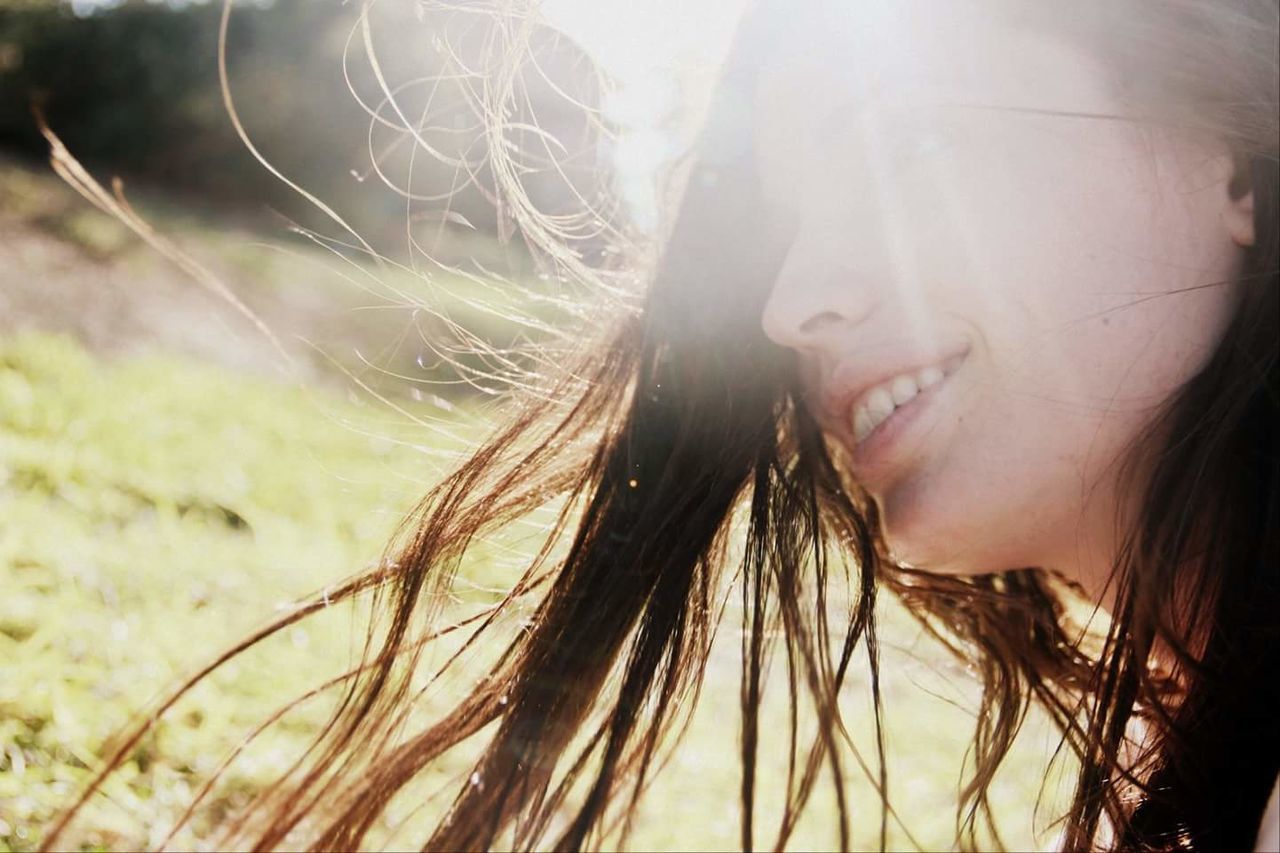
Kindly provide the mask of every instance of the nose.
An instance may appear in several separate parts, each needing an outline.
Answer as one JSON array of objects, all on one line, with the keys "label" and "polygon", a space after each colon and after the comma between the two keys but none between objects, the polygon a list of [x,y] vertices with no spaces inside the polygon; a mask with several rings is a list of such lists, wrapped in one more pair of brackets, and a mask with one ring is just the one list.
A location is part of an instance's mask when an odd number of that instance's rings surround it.
[{"label": "nose", "polygon": [[828,241],[820,241],[800,236],[788,251],[763,310],[761,320],[764,333],[777,344],[797,350],[820,350],[829,348],[866,320],[876,309],[879,299],[874,287],[867,286],[867,271],[856,271],[847,259],[833,255]]}]

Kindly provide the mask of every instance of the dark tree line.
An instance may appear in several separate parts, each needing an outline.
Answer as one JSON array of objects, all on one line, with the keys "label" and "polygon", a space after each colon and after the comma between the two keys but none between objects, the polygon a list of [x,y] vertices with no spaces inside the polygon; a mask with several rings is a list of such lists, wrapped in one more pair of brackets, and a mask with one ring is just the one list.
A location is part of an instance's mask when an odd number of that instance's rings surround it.
[{"label": "dark tree line", "polygon": [[[222,102],[217,69],[217,36],[221,2],[173,5],[135,0],[80,16],[63,0],[0,0],[0,149],[26,157],[44,157],[47,148],[33,121],[31,106],[37,103],[72,152],[91,168],[187,194],[214,205],[251,212],[275,209],[307,226],[324,222],[289,190],[270,178],[237,138]],[[347,52],[352,85],[369,106],[376,106],[382,95],[365,56],[360,32],[351,40],[360,5],[336,0],[281,0],[268,4],[240,0],[232,17],[228,41],[230,83],[241,117],[255,144],[283,173],[338,208],[362,232],[374,238],[404,234],[405,199],[385,188],[370,170],[369,116],[350,92],[341,61]],[[415,0],[384,0],[373,23],[381,68],[392,85],[427,79],[442,67],[435,25]],[[413,163],[413,191],[432,196],[458,183],[458,173],[419,155]],[[495,213],[481,191],[460,192],[449,206],[482,232],[496,229]],[[380,127],[371,140],[393,181],[405,177],[408,146]],[[468,133],[472,117],[448,114],[460,95],[446,86],[432,89],[437,123]],[[539,121],[554,127],[567,120],[572,135],[583,136],[552,98],[540,107]],[[419,83],[404,89],[405,102],[423,108],[428,87]],[[560,205],[554,180],[541,185],[549,208]],[[472,141],[442,138],[443,147],[466,148]]]}]

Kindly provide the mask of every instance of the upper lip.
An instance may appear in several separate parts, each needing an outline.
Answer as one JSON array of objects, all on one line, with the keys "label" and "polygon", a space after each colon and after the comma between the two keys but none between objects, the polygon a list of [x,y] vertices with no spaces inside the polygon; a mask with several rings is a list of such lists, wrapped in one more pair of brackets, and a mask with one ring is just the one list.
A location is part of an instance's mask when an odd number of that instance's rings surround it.
[{"label": "upper lip", "polygon": [[967,355],[970,347],[963,345],[925,355],[914,354],[880,358],[874,362],[864,359],[851,359],[838,362],[831,370],[820,391],[821,409],[830,424],[848,429],[852,418],[852,406],[869,391],[898,376],[916,372],[930,366],[941,366],[954,359]]}]

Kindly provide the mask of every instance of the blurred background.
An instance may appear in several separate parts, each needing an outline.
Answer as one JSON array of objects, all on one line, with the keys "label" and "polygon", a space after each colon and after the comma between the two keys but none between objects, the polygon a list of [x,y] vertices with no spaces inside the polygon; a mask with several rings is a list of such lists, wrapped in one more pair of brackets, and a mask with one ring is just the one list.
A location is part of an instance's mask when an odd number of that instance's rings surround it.
[{"label": "blurred background", "polygon": [[[235,130],[218,79],[219,2],[0,0],[0,850],[33,850],[49,820],[86,782],[117,730],[184,675],[291,603],[377,561],[399,519],[434,480],[483,436],[500,407],[501,371],[520,368],[520,346],[553,335],[565,314],[563,269],[535,257],[520,236],[519,213],[499,204],[476,82],[502,58],[490,31],[436,3],[382,0],[369,8],[341,0],[237,1],[226,34],[227,83],[243,130],[262,159],[313,199],[272,175]],[[537,75],[526,74],[506,138],[513,148],[546,155],[522,182],[530,205],[569,223],[563,239],[586,268],[616,269],[618,244],[643,248],[664,226],[667,177],[688,149],[742,4],[550,0],[541,11],[553,27],[530,38]],[[220,825],[296,756],[326,717],[323,696],[255,739],[206,797],[200,786],[260,721],[349,662],[364,612],[343,606],[299,625],[211,677],[153,731],[78,820],[70,842],[89,849],[155,848],[196,799],[194,817],[170,844],[181,849],[210,848]],[[892,847],[953,847],[956,784],[970,737],[976,685],[888,605],[886,696],[895,801]],[[689,738],[648,800],[634,841],[638,848],[721,849],[737,845],[737,742],[723,714],[737,703],[737,638],[727,629]],[[1052,738],[1034,719],[993,797],[1008,815],[1005,842],[1019,850],[1044,841],[1053,829],[1030,823]],[[487,605],[510,586],[525,546],[517,539],[479,545],[460,572],[459,607]],[[37,115],[110,194],[115,177],[129,206],[125,217],[97,208],[52,170]],[[856,843],[873,846],[879,833],[874,791],[853,763]],[[393,809],[374,835],[389,845],[413,844],[431,809]],[[829,847],[836,837],[830,802],[820,800],[795,837],[797,848]],[[468,767],[464,753],[429,773],[424,801],[449,788]],[[765,790],[786,774],[782,749],[762,759]],[[851,708],[865,710],[865,675],[850,684]],[[133,211],[162,244],[150,244],[125,222]],[[865,715],[853,714],[869,756],[872,739]],[[512,361],[474,355],[476,340]]]}]

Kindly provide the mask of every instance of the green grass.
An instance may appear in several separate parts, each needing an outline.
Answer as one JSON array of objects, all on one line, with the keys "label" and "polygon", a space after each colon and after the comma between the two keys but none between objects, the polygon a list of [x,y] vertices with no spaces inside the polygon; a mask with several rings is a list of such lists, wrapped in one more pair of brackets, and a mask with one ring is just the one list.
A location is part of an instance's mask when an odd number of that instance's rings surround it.
[{"label": "green grass", "polygon": [[[176,358],[151,356],[102,364],[68,338],[26,334],[0,342],[0,750],[0,849],[31,849],[52,815],[83,785],[109,737],[173,682],[293,601],[374,561],[401,514],[464,445],[353,399],[247,377]],[[337,607],[296,627],[208,679],[149,736],[78,821],[74,841],[92,848],[127,849],[156,845],[210,771],[265,715],[347,664],[362,626],[359,610]],[[953,843],[955,786],[972,723],[973,683],[931,645],[895,649],[920,640],[910,622],[890,607],[885,612],[885,695],[893,800],[922,845],[948,849]],[[635,848],[720,849],[737,845],[737,637],[729,614],[690,733],[644,802],[634,841]],[[328,707],[319,701],[269,731],[233,766],[214,799],[175,843],[178,848],[208,847],[222,818],[270,780],[315,732]],[[1045,840],[1033,834],[1030,816],[1051,743],[1041,722],[1035,720],[994,791],[1011,847],[1022,849]],[[758,837],[769,843],[783,776],[784,681],[776,667],[765,717]],[[878,825],[874,792],[849,761],[857,847],[874,846]],[[822,795],[794,838],[793,849],[829,848],[835,841],[831,803]],[[863,676],[854,675],[845,707],[865,755],[872,754]],[[511,583],[492,554],[481,549],[463,569],[463,577],[485,589]],[[464,766],[458,758],[430,777],[434,785]],[[442,424],[474,438],[476,422]],[[889,844],[904,848],[907,837],[895,826]],[[422,843],[408,833],[397,844]]]},{"label": "green grass", "polygon": [[[439,439],[428,449],[395,438],[396,427],[366,407],[161,356],[102,365],[65,337],[23,336],[0,344],[0,669],[0,844],[28,848],[49,816],[84,779],[107,737],[173,680],[271,616],[278,607],[375,561],[400,514],[440,468]],[[136,820],[163,821],[195,779],[264,714],[349,658],[352,618],[348,610],[297,626],[265,656],[249,656],[202,687],[194,705],[163,726],[85,817],[90,843],[119,847],[138,843]],[[318,720],[318,713],[267,747],[285,751],[299,744]],[[271,777],[269,761],[256,771],[242,771],[244,788]]]}]

